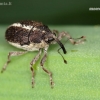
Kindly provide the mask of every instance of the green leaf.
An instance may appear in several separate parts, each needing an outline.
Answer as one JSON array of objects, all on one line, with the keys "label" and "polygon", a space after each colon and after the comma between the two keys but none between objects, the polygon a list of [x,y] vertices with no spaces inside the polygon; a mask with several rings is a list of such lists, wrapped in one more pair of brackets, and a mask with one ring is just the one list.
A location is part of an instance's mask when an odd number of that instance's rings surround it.
[{"label": "green leaf", "polygon": [[[65,65],[61,57],[57,52],[58,47],[60,46],[58,44],[52,45],[50,45],[48,52],[48,58],[45,64],[45,68],[49,70],[53,73],[53,80],[55,83],[55,85],[53,89],[51,89],[49,80],[49,76],[41,69],[39,62],[41,61],[39,60],[34,67],[35,73],[36,73],[35,78],[35,84],[34,88],[31,88],[31,79],[30,62],[34,57],[37,53],[38,52],[30,52],[24,55],[15,57],[11,57],[11,62],[4,73],[0,74],[0,100],[99,100],[100,98],[100,48],[100,26],[48,26],[52,29],[55,29],[60,31],[68,31],[74,39],[82,36],[86,36],[87,41],[84,42],[84,44],[76,45],[72,45],[68,40],[66,43],[66,39],[65,37],[62,41],[65,46],[67,53],[65,56],[61,50],[61,52],[67,61],[69,63]],[[20,51],[20,50],[10,45],[5,41],[5,36],[4,38],[6,27],[7,29],[7,25],[0,25],[0,68],[1,70],[3,66],[7,60],[7,58],[8,52],[13,51]]]}]

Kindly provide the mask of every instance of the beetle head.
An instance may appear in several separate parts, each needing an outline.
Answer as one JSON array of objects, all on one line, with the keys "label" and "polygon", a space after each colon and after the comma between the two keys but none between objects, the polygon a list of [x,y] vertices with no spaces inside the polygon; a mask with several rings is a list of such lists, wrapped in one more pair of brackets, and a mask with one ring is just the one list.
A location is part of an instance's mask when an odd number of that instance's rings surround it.
[{"label": "beetle head", "polygon": [[59,47],[58,52],[62,57],[64,61],[64,63],[68,63],[67,62],[59,51],[61,49],[62,49],[64,54],[66,54],[66,50],[64,46],[56,36],[57,35],[53,32],[54,33],[45,34],[44,38],[45,42],[50,43],[54,41],[55,41],[60,45],[60,49]]},{"label": "beetle head", "polygon": [[56,35],[50,32],[46,33],[43,37],[45,42],[50,44],[51,43],[55,40],[54,38],[55,36]]}]

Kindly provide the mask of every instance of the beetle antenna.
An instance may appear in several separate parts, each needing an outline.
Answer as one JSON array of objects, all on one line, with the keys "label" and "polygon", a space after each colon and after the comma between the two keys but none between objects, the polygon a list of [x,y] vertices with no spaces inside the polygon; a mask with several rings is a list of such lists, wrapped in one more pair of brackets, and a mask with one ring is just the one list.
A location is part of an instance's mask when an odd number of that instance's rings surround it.
[{"label": "beetle antenna", "polygon": [[66,50],[63,44],[56,38],[55,37],[55,41],[59,44],[61,48],[58,49],[58,52],[62,57],[64,61],[64,63],[68,64],[67,63],[67,62],[59,51],[61,49],[62,49],[64,54],[66,54]]},{"label": "beetle antenna", "polygon": [[67,62],[63,56],[60,52],[59,50],[62,48],[60,48],[59,47],[58,52],[62,57],[65,64],[67,64]]}]

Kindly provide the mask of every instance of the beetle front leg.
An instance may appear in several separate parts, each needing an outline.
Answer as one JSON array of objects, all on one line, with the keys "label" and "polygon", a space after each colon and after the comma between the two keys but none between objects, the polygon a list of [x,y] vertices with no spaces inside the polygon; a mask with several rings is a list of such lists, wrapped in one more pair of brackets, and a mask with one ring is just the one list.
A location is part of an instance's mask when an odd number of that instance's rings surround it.
[{"label": "beetle front leg", "polygon": [[33,67],[36,62],[39,58],[41,54],[41,50],[39,50],[39,52],[34,58],[31,62],[30,65],[30,69],[32,73],[32,89],[34,86],[34,74],[35,76],[34,72]]},{"label": "beetle front leg", "polygon": [[3,67],[1,71],[2,74],[4,71],[4,69],[5,71],[7,66],[10,62],[10,57],[13,56],[17,56],[22,55],[28,52],[26,51],[12,51],[14,52],[9,52],[8,56],[8,60],[7,61]]},{"label": "beetle front leg", "polygon": [[54,83],[52,79],[52,73],[45,68],[44,67],[44,62],[46,61],[47,57],[47,50],[44,50],[44,55],[40,63],[41,66],[44,71],[49,75],[50,79],[51,88],[53,88]]},{"label": "beetle front leg", "polygon": [[[67,37],[72,44],[77,44],[84,43],[82,42],[86,39],[85,36],[81,36],[80,38],[75,39],[70,36],[69,33],[65,32],[61,32],[60,34],[59,32],[58,39],[61,40],[63,36],[64,37]],[[77,39],[78,39],[78,40],[77,41]]]}]

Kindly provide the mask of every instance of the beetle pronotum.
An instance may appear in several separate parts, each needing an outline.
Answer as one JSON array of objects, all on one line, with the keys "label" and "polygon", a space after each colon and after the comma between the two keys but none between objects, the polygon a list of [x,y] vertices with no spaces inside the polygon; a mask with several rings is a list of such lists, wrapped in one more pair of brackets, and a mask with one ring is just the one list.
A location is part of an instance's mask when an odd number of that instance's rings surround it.
[{"label": "beetle pronotum", "polygon": [[66,32],[62,32],[60,33],[56,31],[52,31],[45,25],[40,22],[32,21],[20,21],[22,22],[18,22],[11,25],[7,28],[5,35],[5,37],[8,43],[18,48],[25,50],[26,51],[15,51],[9,52],[8,56],[8,60],[7,61],[3,67],[1,71],[2,73],[6,68],[7,66],[10,61],[10,57],[12,56],[16,56],[24,54],[28,52],[29,51],[38,51],[38,54],[34,57],[30,63],[30,69],[32,73],[32,87],[34,87],[34,71],[33,67],[36,62],[39,58],[41,54],[41,50],[43,49],[44,51],[44,55],[41,60],[40,65],[45,72],[49,75],[50,79],[50,82],[52,88],[54,83],[53,81],[52,78],[52,73],[45,68],[44,65],[45,60],[46,62],[47,55],[47,51],[49,47],[50,44],[53,44],[58,43],[60,45],[60,49],[58,49],[58,52],[62,57],[64,61],[64,63],[68,63],[67,62],[59,51],[61,49],[62,49],[64,54],[66,54],[66,50],[64,46],[60,41],[63,37],[65,37],[73,44],[77,44],[81,43],[86,39],[84,38],[86,37],[82,36],[76,41]]}]

